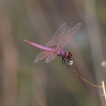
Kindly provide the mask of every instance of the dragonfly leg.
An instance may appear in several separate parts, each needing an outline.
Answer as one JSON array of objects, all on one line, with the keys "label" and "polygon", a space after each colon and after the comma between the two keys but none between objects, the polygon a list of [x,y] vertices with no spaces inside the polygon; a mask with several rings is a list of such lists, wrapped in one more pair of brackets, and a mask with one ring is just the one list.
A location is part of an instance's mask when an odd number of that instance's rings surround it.
[{"label": "dragonfly leg", "polygon": [[66,55],[63,57],[62,58],[62,64],[65,65],[66,65],[67,58]]},{"label": "dragonfly leg", "polygon": [[68,66],[69,66],[69,58],[68,60],[65,56],[63,59],[62,57],[62,64]]},{"label": "dragonfly leg", "polygon": [[62,57],[62,64],[65,65],[65,57]]},{"label": "dragonfly leg", "polygon": [[69,68],[72,64],[73,66],[73,59],[72,61],[70,57],[70,59],[66,57],[63,57],[62,60],[62,64],[68,66]]}]

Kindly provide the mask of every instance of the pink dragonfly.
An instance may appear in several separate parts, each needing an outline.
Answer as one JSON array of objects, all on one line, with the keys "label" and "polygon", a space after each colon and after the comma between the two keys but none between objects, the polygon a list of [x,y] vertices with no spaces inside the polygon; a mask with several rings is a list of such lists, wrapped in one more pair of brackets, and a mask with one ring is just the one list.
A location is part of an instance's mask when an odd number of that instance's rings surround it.
[{"label": "pink dragonfly", "polygon": [[45,45],[47,46],[43,46],[33,42],[27,40],[23,40],[26,42],[32,45],[41,49],[45,50],[45,51],[38,54],[35,61],[33,62],[35,63],[45,58],[46,58],[46,63],[48,63],[52,61],[57,56],[59,56],[63,58],[65,57],[69,59],[71,59],[72,55],[71,52],[67,52],[63,50],[63,47],[67,44],[70,39],[77,31],[80,27],[81,25],[81,23],[79,23],[72,28],[68,31],[65,33],[67,26],[67,25],[65,22],[55,33],[51,40]]}]

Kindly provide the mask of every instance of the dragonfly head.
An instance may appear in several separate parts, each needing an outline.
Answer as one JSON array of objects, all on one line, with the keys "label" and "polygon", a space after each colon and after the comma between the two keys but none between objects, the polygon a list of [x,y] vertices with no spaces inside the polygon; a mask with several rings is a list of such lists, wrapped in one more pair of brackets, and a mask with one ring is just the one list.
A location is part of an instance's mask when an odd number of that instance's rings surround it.
[{"label": "dragonfly head", "polygon": [[71,52],[66,52],[66,56],[69,60],[72,56]]}]

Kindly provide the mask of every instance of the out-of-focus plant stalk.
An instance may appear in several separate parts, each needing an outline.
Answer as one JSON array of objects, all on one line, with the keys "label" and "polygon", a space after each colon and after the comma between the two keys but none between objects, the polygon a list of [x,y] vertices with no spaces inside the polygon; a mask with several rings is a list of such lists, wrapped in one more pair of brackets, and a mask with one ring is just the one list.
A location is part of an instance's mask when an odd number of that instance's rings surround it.
[{"label": "out-of-focus plant stalk", "polygon": [[[104,55],[103,57],[103,52],[101,42],[100,32],[99,29],[100,31],[99,27],[96,14],[96,8],[95,4],[96,6],[95,2],[96,4],[95,0],[91,0],[87,1],[89,0],[84,0],[85,14],[85,19],[87,26],[89,37],[90,42],[91,46],[91,48],[93,60],[95,71],[98,84],[99,86],[100,84],[100,83],[103,79],[104,81],[103,76],[101,72],[102,68],[101,68],[100,64],[103,59]],[[106,106],[105,105],[102,99],[101,100],[102,106]],[[101,92],[100,89],[99,92]]]},{"label": "out-of-focus plant stalk", "polygon": [[17,69],[18,61],[17,61],[18,59],[17,48],[14,42],[12,34],[12,29],[10,21],[8,16],[6,12],[6,8],[3,4],[3,6],[0,5],[0,14],[1,12],[0,19],[0,37],[1,51],[2,59],[1,63],[2,69],[2,84],[3,82],[2,91],[2,95],[1,106],[16,106],[17,102],[17,90],[18,86],[16,85],[18,85],[17,80]]}]

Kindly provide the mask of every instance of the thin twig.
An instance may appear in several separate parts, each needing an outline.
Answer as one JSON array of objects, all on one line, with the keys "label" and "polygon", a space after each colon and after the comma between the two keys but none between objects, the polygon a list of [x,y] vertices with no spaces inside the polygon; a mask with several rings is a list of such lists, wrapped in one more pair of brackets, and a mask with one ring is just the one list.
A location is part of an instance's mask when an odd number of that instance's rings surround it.
[{"label": "thin twig", "polygon": [[92,86],[98,88],[103,88],[103,86],[100,86],[93,84],[82,77],[81,77],[75,69],[73,63],[71,66],[72,69],[78,77]]},{"label": "thin twig", "polygon": [[104,81],[102,81],[103,92],[105,99],[106,102],[106,94]]}]

